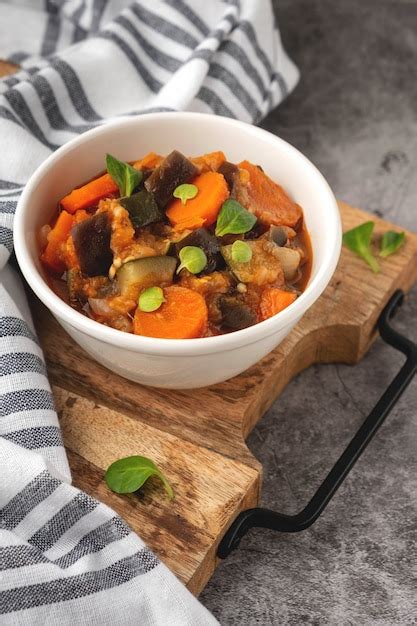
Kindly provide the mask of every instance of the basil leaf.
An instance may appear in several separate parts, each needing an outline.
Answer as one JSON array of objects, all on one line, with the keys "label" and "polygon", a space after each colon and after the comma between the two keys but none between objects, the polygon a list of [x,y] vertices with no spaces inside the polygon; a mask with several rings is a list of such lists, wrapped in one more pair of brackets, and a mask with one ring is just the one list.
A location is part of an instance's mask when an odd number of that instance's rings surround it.
[{"label": "basil leaf", "polygon": [[135,188],[139,185],[143,177],[142,171],[136,169],[126,162],[120,161],[112,155],[108,154],[106,156],[106,165],[108,173],[117,185],[121,196],[125,196],[130,197]]},{"label": "basil leaf", "polygon": [[194,246],[184,246],[179,252],[180,264],[178,268],[176,273],[178,274],[182,269],[186,268],[190,272],[194,274],[200,273],[207,265],[207,257],[205,253],[201,248]]},{"label": "basil leaf", "polygon": [[178,186],[174,189],[173,196],[176,198],[181,199],[181,204],[185,205],[188,199],[193,199],[198,194],[198,190],[197,186],[193,184],[189,184],[185,183]]},{"label": "basil leaf", "polygon": [[138,302],[139,309],[144,312],[152,312],[159,309],[163,302],[165,302],[164,294],[162,288],[158,287],[151,287],[146,289],[140,294]]},{"label": "basil leaf", "polygon": [[242,234],[250,231],[258,219],[237,201],[233,199],[228,199],[223,204],[218,217],[216,227],[215,234],[218,236],[223,236],[227,234]]},{"label": "basil leaf", "polygon": [[169,499],[173,499],[174,493],[172,488],[163,474],[153,462],[148,458],[140,456],[130,456],[118,460],[110,465],[105,474],[105,480],[109,488],[113,491],[120,494],[132,493],[136,491],[152,476],[158,477],[162,482]]},{"label": "basil leaf", "polygon": [[381,241],[380,247],[380,251],[379,255],[382,257],[386,257],[394,253],[404,244],[405,240],[405,232],[386,231],[383,235]]},{"label": "basil leaf", "polygon": [[232,260],[236,263],[247,263],[251,261],[253,255],[251,247],[245,242],[240,240],[237,240],[232,244],[231,253]]},{"label": "basil leaf", "polygon": [[375,273],[379,272],[380,268],[370,249],[371,239],[375,224],[371,220],[358,226],[348,231],[343,234],[343,244],[363,259],[371,268]]}]

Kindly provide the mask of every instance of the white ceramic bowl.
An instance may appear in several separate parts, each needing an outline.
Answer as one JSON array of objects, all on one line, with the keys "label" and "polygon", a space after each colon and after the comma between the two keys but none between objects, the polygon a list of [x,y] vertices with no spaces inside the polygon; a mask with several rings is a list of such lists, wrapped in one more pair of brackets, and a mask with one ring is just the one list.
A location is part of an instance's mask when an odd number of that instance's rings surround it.
[{"label": "white ceramic bowl", "polygon": [[[194,113],[158,113],[134,117],[103,125],[76,138],[53,153],[34,173],[27,184],[18,204],[14,227],[15,249],[20,268],[31,288],[76,342],[100,363],[122,376],[146,385],[179,389],[201,387],[224,381],[244,371],[276,347],[325,289],[335,269],[341,249],[341,223],[336,201],[325,179],[306,157],[289,144],[266,131],[228,118]],[[187,155],[197,155],[216,150],[223,150],[230,161],[236,162],[245,159],[261,165],[271,178],[281,184],[304,210],[306,224],[311,237],[314,258],[311,277],[305,292],[289,307],[274,317],[243,330],[216,337],[183,340],[156,339],[128,334],[102,325],[80,314],[65,303],[48,286],[41,263],[36,238],[39,228],[50,220],[58,200],[73,188],[103,169],[105,153],[109,152],[123,160],[135,160],[151,150],[167,155],[174,147]]]}]

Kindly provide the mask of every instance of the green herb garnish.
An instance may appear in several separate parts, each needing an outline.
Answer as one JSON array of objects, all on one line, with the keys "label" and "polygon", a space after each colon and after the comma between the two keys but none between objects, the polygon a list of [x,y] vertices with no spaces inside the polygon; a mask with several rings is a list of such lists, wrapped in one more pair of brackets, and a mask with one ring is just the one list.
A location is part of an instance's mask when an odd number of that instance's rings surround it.
[{"label": "green herb garnish", "polygon": [[164,294],[162,288],[158,287],[151,287],[146,289],[140,294],[138,302],[139,309],[144,312],[151,312],[159,309],[163,302],[165,302]]},{"label": "green herb garnish", "polygon": [[370,221],[358,226],[348,231],[343,234],[343,242],[350,250],[354,252],[367,262],[368,264],[375,273],[379,272],[379,266],[371,251],[370,247],[372,235],[374,228],[374,222]]},{"label": "green herb garnish", "polygon": [[220,237],[229,234],[242,234],[250,231],[258,219],[253,214],[243,207],[240,203],[233,199],[228,199],[223,204],[218,217],[216,227],[215,234]]},{"label": "green herb garnish", "polygon": [[182,204],[185,205],[188,199],[193,199],[198,193],[198,189],[196,185],[192,184],[181,184],[174,189],[173,196],[176,198],[181,199]]},{"label": "green herb garnish", "polygon": [[248,263],[252,258],[252,250],[249,244],[240,240],[236,240],[232,245],[231,252],[232,260],[236,263]]},{"label": "green herb garnish", "polygon": [[187,269],[190,273],[196,274],[202,271],[206,267],[207,263],[207,257],[205,253],[201,248],[194,246],[184,246],[179,252],[180,264],[177,270],[177,275],[183,268]]},{"label": "green herb garnish", "polygon": [[140,183],[142,181],[143,175],[141,171],[136,169],[126,162],[120,161],[112,155],[108,154],[106,156],[106,165],[108,173],[117,185],[121,196],[124,197],[130,197],[134,190]]},{"label": "green herb garnish", "polygon": [[109,488],[113,491],[120,494],[132,493],[138,490],[150,477],[155,476],[159,478],[162,482],[169,499],[173,499],[174,493],[172,488],[163,474],[151,460],[145,457],[139,456],[130,456],[116,461],[109,466],[105,474],[105,480]]},{"label": "green herb garnish", "polygon": [[381,241],[380,247],[380,251],[379,255],[382,257],[386,257],[394,253],[404,244],[405,240],[405,232],[386,231],[383,235]]}]

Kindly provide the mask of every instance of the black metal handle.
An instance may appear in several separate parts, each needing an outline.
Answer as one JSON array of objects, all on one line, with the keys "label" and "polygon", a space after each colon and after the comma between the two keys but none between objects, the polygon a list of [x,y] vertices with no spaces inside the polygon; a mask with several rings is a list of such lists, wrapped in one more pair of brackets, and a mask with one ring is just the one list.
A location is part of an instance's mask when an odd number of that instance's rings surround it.
[{"label": "black metal handle", "polygon": [[390,325],[390,321],[398,308],[404,300],[404,293],[400,289],[393,294],[376,323],[383,340],[406,356],[406,361],[399,372],[383,394],[345,450],[328,474],[304,509],[295,515],[287,515],[264,508],[254,508],[241,512],[226,533],[219,545],[217,554],[220,558],[224,558],[239,545],[241,538],[253,527],[267,528],[283,532],[299,532],[311,526],[321,514],[392,409],[410,382],[417,371],[417,345],[399,333]]}]

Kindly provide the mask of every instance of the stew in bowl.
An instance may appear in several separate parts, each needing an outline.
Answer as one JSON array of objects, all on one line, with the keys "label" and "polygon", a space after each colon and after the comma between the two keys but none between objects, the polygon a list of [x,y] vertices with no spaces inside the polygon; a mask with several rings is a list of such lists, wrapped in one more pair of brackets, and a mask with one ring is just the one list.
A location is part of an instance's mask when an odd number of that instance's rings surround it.
[{"label": "stew in bowl", "polygon": [[108,154],[105,159],[107,171],[80,185],[60,200],[53,218],[39,232],[40,257],[52,290],[73,308],[99,323],[125,332],[143,336],[168,339],[190,339],[225,334],[254,325],[275,315],[293,304],[308,284],[312,263],[312,251],[302,209],[277,182],[271,179],[261,167],[247,160],[231,163],[221,150],[196,157],[187,157],[176,149],[164,156],[153,152],[136,161],[127,164]]}]

